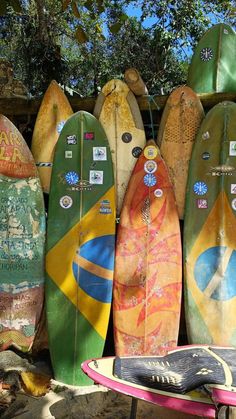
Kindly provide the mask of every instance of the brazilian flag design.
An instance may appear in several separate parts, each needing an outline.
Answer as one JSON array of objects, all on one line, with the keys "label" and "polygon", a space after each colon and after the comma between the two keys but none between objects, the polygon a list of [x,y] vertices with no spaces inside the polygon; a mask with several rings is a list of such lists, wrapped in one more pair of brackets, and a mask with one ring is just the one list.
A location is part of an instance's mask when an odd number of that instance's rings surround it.
[{"label": "brazilian flag design", "polygon": [[184,227],[185,281],[185,300],[186,318],[189,343],[225,345],[236,346],[236,340],[236,193],[236,104],[231,102],[222,102],[209,111],[201,126],[195,142],[190,163],[186,201],[185,223]]},{"label": "brazilian flag design", "polygon": [[80,365],[85,359],[102,356],[108,325],[111,305],[114,261],[115,219],[115,197],[113,171],[111,156],[107,139],[101,125],[94,116],[84,111],[80,111],[69,118],[63,128],[56,146],[49,200],[46,269],[47,273],[46,292],[46,307],[47,313],[50,350],[55,378],[60,381],[74,385],[87,385],[92,383],[81,370]]}]

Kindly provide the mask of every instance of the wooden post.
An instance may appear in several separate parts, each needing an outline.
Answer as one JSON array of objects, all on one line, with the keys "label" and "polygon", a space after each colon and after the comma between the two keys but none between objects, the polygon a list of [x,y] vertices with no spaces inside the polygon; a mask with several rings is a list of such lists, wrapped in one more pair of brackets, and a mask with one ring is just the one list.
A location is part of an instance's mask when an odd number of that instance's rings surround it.
[{"label": "wooden post", "polygon": [[125,71],[125,76],[124,74],[125,81],[129,87],[133,92],[136,96],[146,95],[148,94],[148,90],[138,71],[134,68],[130,68]]}]

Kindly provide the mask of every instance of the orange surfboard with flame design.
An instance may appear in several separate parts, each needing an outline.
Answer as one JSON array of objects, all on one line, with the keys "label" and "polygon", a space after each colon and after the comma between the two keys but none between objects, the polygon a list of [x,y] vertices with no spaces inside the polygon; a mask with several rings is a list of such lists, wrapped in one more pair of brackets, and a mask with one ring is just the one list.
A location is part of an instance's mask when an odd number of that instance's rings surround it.
[{"label": "orange surfboard with flame design", "polygon": [[114,334],[116,354],[120,356],[160,354],[168,348],[177,345],[180,315],[182,280],[182,263],[181,240],[178,214],[173,190],[165,164],[154,141],[149,141],[143,151],[136,164],[129,182],[125,197],[118,229],[117,238],[113,300]]}]

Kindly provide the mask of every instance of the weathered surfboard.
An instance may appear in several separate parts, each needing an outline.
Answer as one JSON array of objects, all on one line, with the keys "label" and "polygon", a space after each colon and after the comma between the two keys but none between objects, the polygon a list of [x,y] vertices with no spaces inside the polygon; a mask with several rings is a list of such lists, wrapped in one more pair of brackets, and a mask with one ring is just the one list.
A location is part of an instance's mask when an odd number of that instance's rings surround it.
[{"label": "weathered surfboard", "polygon": [[158,354],[168,347],[177,346],[181,300],[182,265],[180,232],[178,214],[173,190],[165,164],[153,139],[144,149],[136,164],[130,179],[124,201],[117,234],[113,302],[114,336],[116,354],[120,356],[137,355],[151,355]]},{"label": "weathered surfboard", "polygon": [[146,142],[144,129],[141,114],[135,97],[127,85],[127,84],[117,79],[113,79],[106,84],[103,88],[97,99],[94,110],[94,114],[100,121],[106,133],[111,150],[114,169],[116,192],[116,212],[119,216],[124,196],[131,173],[139,155],[140,155]]},{"label": "weathered surfboard", "polygon": [[44,291],[44,255],[45,233],[45,214],[42,190],[33,157],[25,141],[15,126],[4,116],[0,114],[0,250],[0,351],[12,346],[24,352],[31,350],[43,305]]},{"label": "weathered surfboard", "polygon": [[45,193],[49,193],[53,159],[55,146],[62,128],[65,122],[73,113],[73,111],[65,94],[54,79],[50,84],[43,97],[36,120],[33,133],[31,149],[38,169],[43,190]]},{"label": "weathered surfboard", "polygon": [[186,187],[188,172],[188,168],[192,150],[192,146],[199,128],[201,122],[204,116],[204,111],[201,103],[199,99],[192,89],[186,86],[181,86],[173,91],[170,95],[165,106],[162,116],[158,133],[158,140],[157,142],[160,147],[161,154],[168,168],[170,178],[174,188],[175,196],[180,220],[184,218],[184,211]]},{"label": "weathered surfboard", "polygon": [[86,112],[80,111],[69,118],[63,128],[56,146],[49,200],[47,248],[46,267],[47,274],[46,289],[46,309],[48,322],[49,346],[55,378],[66,383],[76,385],[86,385],[92,382],[81,372],[80,363],[89,356],[102,355],[107,331],[111,304],[114,262],[115,216],[115,194],[112,162],[108,142],[104,131],[101,125],[94,116]]},{"label": "weathered surfboard", "polygon": [[231,102],[222,102],[211,109],[203,121],[195,142],[191,159],[187,189],[184,232],[185,294],[185,313],[189,343],[201,343],[236,346],[236,238],[235,234],[236,222],[236,143],[235,139],[236,125],[236,104]]},{"label": "weathered surfboard", "polygon": [[236,92],[235,73],[235,58],[234,53],[236,49],[236,33],[228,24],[221,23],[211,27],[203,36],[200,40],[194,52],[189,68],[187,84],[190,87],[197,93],[230,92]]}]

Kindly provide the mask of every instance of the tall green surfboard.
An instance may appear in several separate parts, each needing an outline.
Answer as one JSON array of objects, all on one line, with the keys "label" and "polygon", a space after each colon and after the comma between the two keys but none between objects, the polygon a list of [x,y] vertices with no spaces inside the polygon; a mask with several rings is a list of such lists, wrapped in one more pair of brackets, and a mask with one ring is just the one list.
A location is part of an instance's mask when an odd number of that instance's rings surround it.
[{"label": "tall green surfboard", "polygon": [[108,142],[102,126],[94,116],[86,112],[80,111],[69,118],[63,128],[56,146],[49,199],[46,269],[47,273],[46,284],[46,305],[49,339],[49,346],[55,378],[60,381],[73,385],[84,385],[91,384],[91,380],[83,373],[80,366],[83,360],[102,355],[107,331],[111,304],[114,260],[115,222],[115,197],[112,161]]},{"label": "tall green surfboard", "polygon": [[236,346],[236,192],[236,104],[231,102],[222,102],[211,109],[203,121],[195,141],[190,162],[186,199],[184,233],[185,304],[187,331],[189,343],[196,343]]},{"label": "tall green surfboard", "polygon": [[222,23],[213,26],[206,32],[200,40],[194,52],[189,68],[187,84],[190,87],[197,93],[231,92],[236,92],[236,59],[236,32],[228,25]]}]

